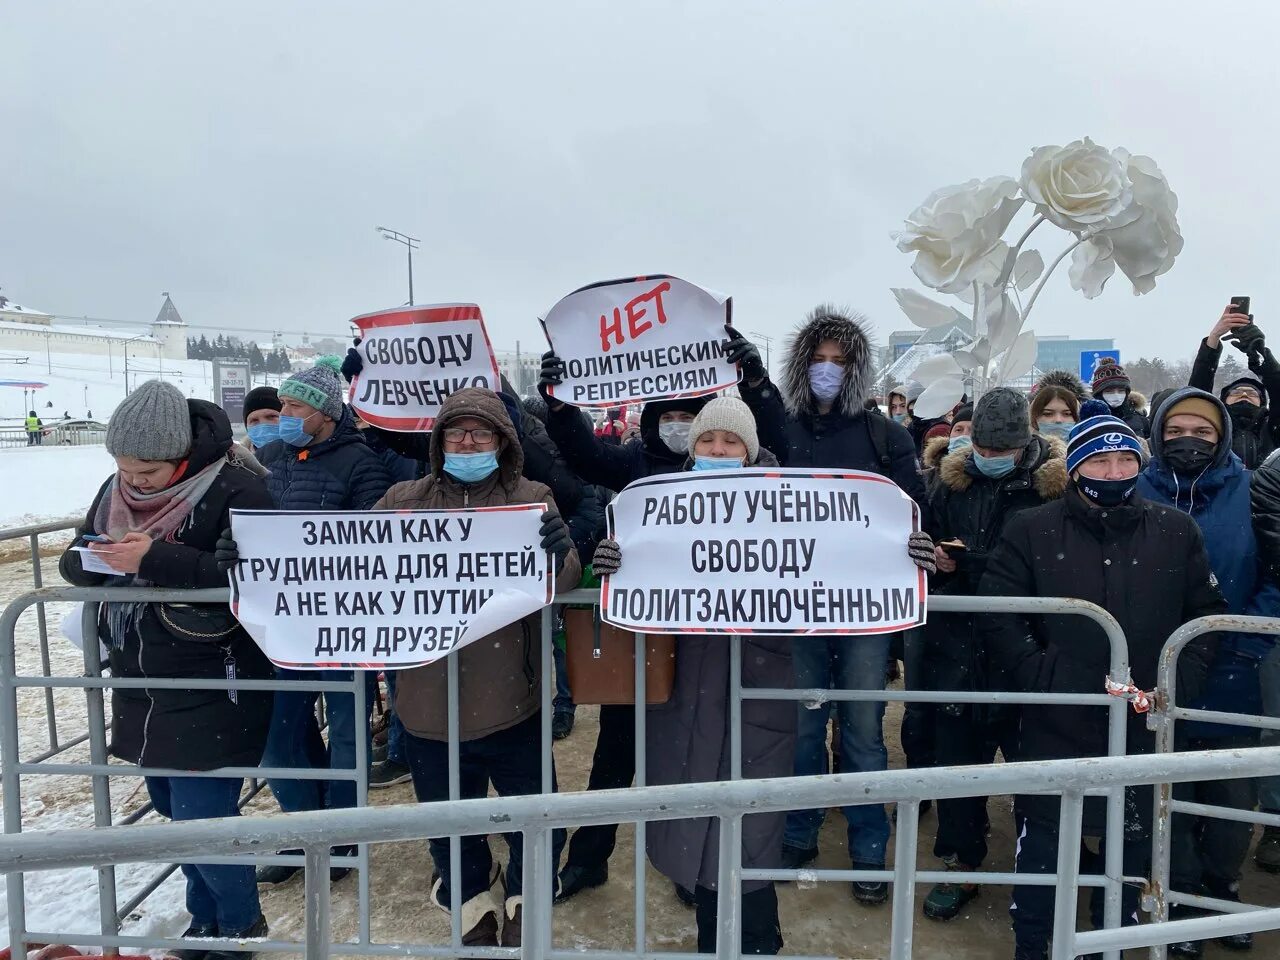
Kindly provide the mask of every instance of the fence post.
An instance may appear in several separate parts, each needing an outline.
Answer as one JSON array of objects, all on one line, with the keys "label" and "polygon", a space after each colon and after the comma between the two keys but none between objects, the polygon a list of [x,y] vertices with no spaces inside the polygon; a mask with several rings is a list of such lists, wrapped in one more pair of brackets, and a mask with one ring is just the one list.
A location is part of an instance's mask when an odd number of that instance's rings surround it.
[{"label": "fence post", "polygon": [[[523,869],[521,955],[526,960],[541,960],[549,947],[551,939],[551,887],[547,886],[546,877],[553,868],[551,861],[552,831],[548,828],[523,831],[524,864]],[[500,908],[506,923],[505,903]]]},{"label": "fence post", "polygon": [[[51,677],[51,663],[48,642],[45,603],[41,601],[36,603],[36,610],[41,667],[43,677]],[[53,688],[49,687],[44,690],[49,743],[49,751],[57,752],[59,748],[54,696]],[[39,533],[32,533],[29,537],[31,559],[33,568],[33,588],[38,589],[43,588],[43,582],[39,551]]]},{"label": "fence post", "polygon": [[[645,786],[647,774],[647,744],[646,739],[647,725],[647,635],[638,632],[633,634],[635,667],[634,674],[634,762],[635,772],[634,783],[637,788]],[[646,865],[647,861],[647,826],[645,821],[640,820],[635,823],[634,845],[635,899],[635,950],[638,955],[644,953],[647,945]]]},{"label": "fence post", "polygon": [[720,817],[717,904],[717,957],[721,960],[735,960],[740,957],[741,941],[741,870],[742,814],[725,814]]},{"label": "fence post", "polygon": [[[103,688],[99,687],[85,687],[90,754],[90,763],[104,765],[109,763]],[[114,865],[97,866],[100,922],[102,936],[110,936],[119,933],[118,905]],[[82,609],[83,661],[86,677],[101,677],[98,622],[99,604],[85,603]],[[112,825],[112,815],[109,777],[104,774],[93,774],[91,780],[95,827],[108,827]]]},{"label": "fence post", "polygon": [[891,960],[909,960],[912,956],[915,886],[920,800],[899,801],[897,805],[897,819],[894,861],[894,876],[891,937]]},{"label": "fence post", "polygon": [[1059,822],[1052,955],[1053,960],[1075,960],[1074,946],[1078,897],[1079,863],[1083,814],[1083,794],[1078,791],[1063,791]]},{"label": "fence post", "polygon": [[308,960],[325,960],[329,955],[331,941],[330,912],[331,891],[330,886],[330,869],[331,861],[330,848],[326,845],[318,847],[306,847],[305,852],[304,881],[305,911],[305,955]]},{"label": "fence post", "polygon": [[[16,674],[15,629],[20,610],[12,604],[0,618],[0,790],[2,794],[4,834],[16,834],[22,831],[20,780],[17,770],[20,749],[15,678]],[[25,891],[23,874],[15,872],[6,874],[9,938],[12,956],[26,957]]]}]

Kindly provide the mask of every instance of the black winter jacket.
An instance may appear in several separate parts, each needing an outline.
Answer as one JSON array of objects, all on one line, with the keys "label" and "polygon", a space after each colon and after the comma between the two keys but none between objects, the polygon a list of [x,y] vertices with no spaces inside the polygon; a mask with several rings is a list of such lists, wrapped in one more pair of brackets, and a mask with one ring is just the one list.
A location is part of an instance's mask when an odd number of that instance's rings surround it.
[{"label": "black winter jacket", "polygon": [[[155,689],[116,689],[111,696],[112,722],[111,753],[120,759],[142,765],[190,770],[208,770],[226,766],[258,766],[265,743],[274,694],[239,690],[234,703],[225,690]],[[241,679],[269,679],[275,676],[273,667],[248,635],[239,629],[223,642],[203,643],[177,639],[163,626],[153,603],[137,622],[137,629],[121,639],[111,636],[104,616],[99,619],[99,636],[108,647],[113,677],[226,679],[229,666]],[[225,466],[172,542],[155,541],[143,558],[137,577],[163,588],[202,588],[226,586],[228,578],[215,567],[214,548],[220,532],[230,526],[230,509],[268,509],[274,506],[262,479],[233,461]],[[188,469],[192,474],[226,455],[231,443],[231,428],[223,411],[207,401],[189,400],[194,438]],[[129,586],[134,578],[84,572],[79,554],[68,548],[59,562],[63,578],[76,586]],[[99,491],[77,534],[93,534],[98,503],[110,487],[110,478]]]},{"label": "black winter jacket", "polygon": [[[976,596],[989,558],[1009,520],[1020,511],[1031,509],[1062,497],[1068,486],[1064,445],[1060,439],[1033,435],[1013,473],[996,481],[985,476],[975,467],[971,447],[943,457],[930,503],[928,531],[936,542],[959,540],[967,549],[952,553],[958,569],[950,574],[940,572],[930,578],[930,592],[939,595]],[[985,659],[972,614],[947,614],[930,618],[924,629],[926,655],[924,669],[926,690],[987,690]]]},{"label": "black winter jacket", "polygon": [[[1246,469],[1255,470],[1280,444],[1280,366],[1269,349],[1264,349],[1256,364],[1251,364],[1250,369],[1258,376],[1245,378],[1261,388],[1263,404],[1260,410],[1244,415],[1238,410],[1228,410],[1232,423],[1232,451],[1241,459]],[[1209,347],[1206,339],[1201,342],[1192,370],[1188,386],[1212,393],[1222,352],[1221,345],[1216,349]],[[1227,384],[1217,395],[1225,402],[1227,392],[1233,384]],[[1153,420],[1158,412],[1152,409]]]},{"label": "black winter jacket", "polygon": [[[1104,607],[1118,622],[1126,635],[1133,682],[1145,691],[1154,688],[1160,650],[1175,629],[1194,618],[1225,612],[1226,606],[1211,572],[1199,528],[1188,515],[1147,501],[1136,492],[1126,506],[1105,510],[1090,508],[1073,488],[1060,500],[1014,515],[990,558],[979,589],[984,596],[1076,597]],[[1101,693],[1110,668],[1110,647],[1104,631],[1089,619],[1074,615],[995,615],[978,618],[979,634],[985,645],[995,690]],[[1045,705],[1024,710],[1019,733],[1019,759],[1030,760],[1104,755],[1107,748],[1107,712],[1095,706]],[[1179,660],[1178,702],[1190,702],[1201,692],[1215,645],[1210,637],[1200,637],[1186,646]],[[1155,743],[1141,715],[1129,712],[1128,753],[1150,753]]]},{"label": "black winter jacket", "polygon": [[278,509],[312,511],[368,510],[377,502],[391,485],[391,476],[383,459],[364,442],[354,424],[354,418],[350,408],[344,406],[341,418],[337,421],[334,433],[322,442],[299,448],[277,440],[258,451],[258,459],[270,472],[268,487]]},{"label": "black winter jacket", "polygon": [[1275,583],[1280,584],[1280,450],[1268,457],[1252,475],[1250,490],[1252,520],[1260,558],[1267,574]]}]

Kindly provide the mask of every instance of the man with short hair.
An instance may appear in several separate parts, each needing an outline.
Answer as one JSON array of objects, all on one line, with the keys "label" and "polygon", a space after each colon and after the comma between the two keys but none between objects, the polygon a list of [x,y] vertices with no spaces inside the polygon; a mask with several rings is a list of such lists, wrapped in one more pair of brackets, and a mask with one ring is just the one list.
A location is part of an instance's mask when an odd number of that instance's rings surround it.
[{"label": "man with short hair", "polygon": [[[1136,433],[1119,418],[1104,416],[1083,421],[1072,430],[1066,454],[1070,486],[1062,498],[1013,516],[989,559],[978,593],[995,597],[1064,597],[1089,601],[1105,609],[1117,620],[1126,637],[1133,683],[1147,691],[1155,686],[1158,661],[1165,641],[1182,623],[1226,611],[1196,523],[1184,513],[1145,499],[1137,488],[1144,450]],[[992,689],[1040,693],[1096,693],[1102,689],[1111,664],[1110,642],[1099,624],[1077,615],[998,614],[976,618],[985,646]],[[1016,751],[1021,761],[1106,755],[1109,712],[1098,707],[1044,704],[1021,710]],[[1056,870],[1060,800],[1054,795],[1016,797],[1017,873],[1049,873]],[[1045,960],[1053,925],[1054,887],[1019,885],[1014,887],[1011,908],[1018,960]],[[1153,802],[1150,787],[1126,789],[1124,874],[1146,876]],[[1214,642],[1204,635],[1186,645],[1179,661],[1177,688],[1189,703],[1201,694]],[[1129,753],[1150,753],[1155,745],[1142,715],[1130,713],[1127,732]],[[1085,800],[1084,835],[1101,836],[1106,829],[1101,797]],[[1126,886],[1123,892],[1123,923],[1138,923],[1138,890]],[[1091,909],[1094,925],[1102,924],[1102,889],[1095,889]]]}]

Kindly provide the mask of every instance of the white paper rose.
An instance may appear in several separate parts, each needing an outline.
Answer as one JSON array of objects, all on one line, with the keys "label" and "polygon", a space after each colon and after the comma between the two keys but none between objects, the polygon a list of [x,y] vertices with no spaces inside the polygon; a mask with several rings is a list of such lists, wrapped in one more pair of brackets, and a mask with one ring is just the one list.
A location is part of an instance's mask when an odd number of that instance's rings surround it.
[{"label": "white paper rose", "polygon": [[1057,226],[1078,233],[1090,232],[1098,226],[1121,217],[1132,202],[1132,188],[1122,160],[1086,138],[1063,146],[1040,146],[1022,163],[1021,186],[1025,195],[1036,207],[1037,211]]},{"label": "white paper rose", "polygon": [[1091,299],[1099,295],[1117,266],[1132,282],[1135,296],[1154,290],[1156,278],[1169,270],[1184,245],[1176,215],[1178,202],[1165,177],[1151,157],[1130,155],[1124,148],[1113,152],[1132,184],[1132,203],[1116,220],[1119,225],[1103,229],[1073,252],[1069,276],[1072,286]]},{"label": "white paper rose", "polygon": [[916,253],[912,270],[923,283],[941,292],[953,294],[963,290],[975,281],[993,283],[998,279],[1008,249],[1001,237],[1024,200],[1018,196],[1018,183],[1009,177],[995,177],[982,181],[974,180],[934,191],[907,219],[902,231],[893,235],[900,251]]}]

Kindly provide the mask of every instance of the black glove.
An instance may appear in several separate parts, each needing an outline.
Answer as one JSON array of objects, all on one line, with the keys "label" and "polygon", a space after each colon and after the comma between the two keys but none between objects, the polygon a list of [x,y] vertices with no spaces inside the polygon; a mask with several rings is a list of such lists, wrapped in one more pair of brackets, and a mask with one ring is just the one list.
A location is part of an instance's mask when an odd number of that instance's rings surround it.
[{"label": "black glove", "polygon": [[606,538],[599,542],[593,556],[592,565],[594,574],[598,577],[610,576],[617,573],[621,562],[620,546],[616,540]]},{"label": "black glove", "polygon": [[342,375],[348,383],[356,376],[362,372],[363,366],[363,359],[361,355],[354,347],[358,347],[361,342],[361,338],[357,337],[353,339],[354,346],[348,350],[340,369]]},{"label": "black glove", "polygon": [[555,573],[559,573],[563,567],[569,552],[574,548],[569,529],[557,510],[548,508],[541,516],[540,534],[542,538],[540,544],[541,548],[554,554],[556,560]]},{"label": "black glove", "polygon": [[240,561],[237,544],[233,537],[232,529],[228,528],[223,530],[215,545],[215,556],[217,567],[220,573],[226,573],[237,565]]},{"label": "black glove", "polygon": [[553,351],[549,350],[542,355],[538,387],[539,392],[549,403],[553,402],[558,403],[562,402],[551,397],[547,390],[548,386],[559,385],[563,380],[565,373],[565,364]]},{"label": "black glove", "polygon": [[916,566],[924,570],[931,575],[936,573],[935,546],[931,537],[928,533],[921,531],[910,533],[908,540],[908,552],[911,559]]},{"label": "black glove", "polygon": [[727,328],[731,338],[723,344],[728,361],[740,364],[744,380],[750,383],[767,378],[767,372],[757,347],[731,326]]}]

